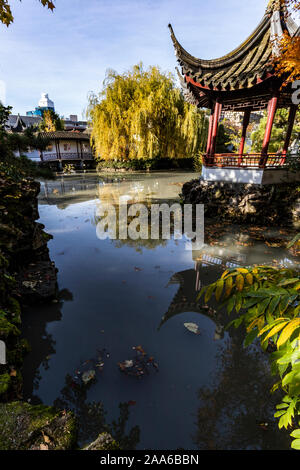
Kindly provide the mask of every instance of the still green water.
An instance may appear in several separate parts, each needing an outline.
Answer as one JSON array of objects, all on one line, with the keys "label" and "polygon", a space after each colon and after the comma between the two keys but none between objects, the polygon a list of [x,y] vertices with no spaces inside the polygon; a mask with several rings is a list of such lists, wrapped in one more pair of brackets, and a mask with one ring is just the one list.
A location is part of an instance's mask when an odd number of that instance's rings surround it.
[{"label": "still green water", "polygon": [[[149,449],[289,449],[289,436],[278,430],[273,415],[277,397],[271,397],[269,391],[274,381],[270,374],[267,358],[256,346],[243,349],[243,331],[224,332],[227,318],[214,310],[214,304],[203,310],[195,300],[201,286],[213,281],[229,266],[268,262],[289,265],[300,261],[275,242],[291,234],[262,228],[230,226],[205,220],[205,247],[200,251],[187,251],[184,240],[100,240],[97,236],[97,210],[104,201],[117,205],[120,197],[128,201],[176,203],[183,183],[196,177],[193,173],[175,172],[169,173],[106,175],[91,173],[58,177],[55,181],[42,181],[39,203],[40,221],[54,238],[49,243],[50,255],[58,269],[59,302],[27,309],[24,321],[24,336],[29,339],[32,349],[24,364],[25,399],[35,403],[53,404],[74,410],[80,422],[79,444],[90,442],[107,426],[128,448]],[[138,360],[143,374],[129,375],[121,371],[119,365]],[[199,335],[189,331],[183,323],[198,324]]]}]

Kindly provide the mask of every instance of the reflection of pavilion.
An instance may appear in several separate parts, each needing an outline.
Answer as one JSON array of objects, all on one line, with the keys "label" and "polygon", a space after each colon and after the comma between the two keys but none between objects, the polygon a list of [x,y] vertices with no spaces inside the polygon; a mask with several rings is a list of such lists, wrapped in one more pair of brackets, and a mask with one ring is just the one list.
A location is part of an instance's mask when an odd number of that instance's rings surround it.
[{"label": "reflection of pavilion", "polygon": [[204,267],[209,266],[219,266],[223,268],[231,268],[240,266],[246,264],[247,257],[245,253],[238,251],[236,246],[234,251],[231,249],[221,247],[211,246],[205,245],[202,250],[193,250],[193,259],[195,262],[195,269],[197,270],[200,266]]},{"label": "reflection of pavilion", "polygon": [[205,245],[202,250],[192,250],[192,257],[195,263],[194,269],[185,270],[174,274],[171,278],[168,285],[179,284],[179,288],[172,301],[166,313],[162,318],[159,328],[174,316],[188,312],[198,313],[209,317],[216,325],[215,335],[214,339],[217,340],[223,338],[225,325],[223,325],[222,316],[218,311],[203,304],[203,301],[198,302],[197,297],[201,289],[204,274],[206,278],[204,284],[215,281],[215,268],[225,269],[246,264],[246,254],[231,250],[213,246]]},{"label": "reflection of pavilion", "polygon": [[[186,312],[193,312],[202,314],[210,318],[216,323],[216,330],[215,339],[219,339],[222,337],[224,328],[222,315],[215,310],[203,304],[203,299],[198,303],[197,298],[202,286],[215,282],[224,270],[237,267],[256,264],[271,263],[274,256],[272,252],[266,255],[261,245],[244,245],[240,242],[244,242],[250,238],[248,235],[236,233],[234,237],[234,230],[230,235],[220,239],[221,245],[205,245],[200,249],[193,249],[191,255],[194,262],[194,269],[179,272],[174,274],[171,278],[168,285],[178,284],[179,288],[161,322],[160,327],[170,319],[176,315],[182,314]],[[282,255],[281,264],[287,267],[293,265],[295,260],[287,258],[283,252]]]},{"label": "reflection of pavilion", "polygon": [[197,302],[197,296],[199,293],[201,287],[200,272],[200,265],[195,264],[195,270],[191,269],[176,273],[171,278],[168,285],[179,284],[179,288],[174,297],[168,309],[168,310],[162,318],[159,327],[159,329],[169,320],[174,316],[189,312],[199,313],[211,319],[216,325],[215,335],[214,339],[217,340],[223,338],[224,334],[224,326],[221,322],[221,316],[216,310],[207,306],[203,306],[201,302]]}]

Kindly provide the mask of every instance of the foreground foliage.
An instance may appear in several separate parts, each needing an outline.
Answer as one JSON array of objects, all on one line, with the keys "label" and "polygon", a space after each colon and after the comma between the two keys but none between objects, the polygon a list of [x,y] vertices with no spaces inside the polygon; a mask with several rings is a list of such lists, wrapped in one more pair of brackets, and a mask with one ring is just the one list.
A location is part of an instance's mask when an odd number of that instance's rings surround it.
[{"label": "foreground foliage", "polygon": [[[14,19],[9,1],[7,0],[0,0],[0,22],[1,22],[8,27],[11,23],[13,23]],[[46,7],[52,11],[56,8],[55,7],[54,3],[50,0],[39,0],[41,4],[45,7]]]},{"label": "foreground foliage", "polygon": [[[11,106],[4,107],[0,102],[0,177],[8,180],[12,179],[16,181],[20,181],[24,178],[29,177],[38,177],[53,178],[54,176],[51,170],[47,168],[42,168],[22,154],[27,151],[29,147],[35,148],[44,151],[50,141],[44,138],[33,128],[26,129],[24,133],[8,133],[5,128],[5,124],[11,111]],[[16,157],[13,153],[17,151],[21,157]]]},{"label": "foreground foliage", "polygon": [[[279,47],[280,52],[279,57],[274,57],[274,62],[276,69],[277,74],[285,77],[287,83],[291,83],[300,78],[300,37],[292,37],[285,31],[283,37],[280,42]],[[300,10],[300,0],[279,0],[283,5],[291,11],[296,12]]]},{"label": "foreground foliage", "polygon": [[277,405],[277,411],[274,416],[279,419],[278,428],[293,428],[291,435],[294,439],[291,444],[292,448],[300,450],[300,296],[300,276],[298,271],[291,269],[282,269],[270,266],[259,266],[251,268],[235,268],[225,271],[220,279],[214,283],[201,289],[199,299],[203,294],[205,302],[209,301],[214,294],[216,300],[226,306],[228,314],[239,314],[229,323],[228,327],[233,326],[237,328],[241,325],[245,326],[247,333],[244,344],[246,347],[258,338],[264,351],[270,352],[271,366],[271,372],[278,377],[278,381],[273,385],[271,392],[281,388],[284,393],[281,403]]},{"label": "foreground foliage", "polygon": [[168,73],[162,73],[158,68],[153,66],[145,71],[140,63],[127,72],[121,75],[111,70],[107,72],[102,91],[98,95],[90,94],[87,114],[92,126],[92,144],[98,156],[105,160],[126,160],[150,158],[174,158],[191,157],[204,150],[208,125],[208,120],[204,112],[185,102],[180,90],[176,88],[172,75]]}]

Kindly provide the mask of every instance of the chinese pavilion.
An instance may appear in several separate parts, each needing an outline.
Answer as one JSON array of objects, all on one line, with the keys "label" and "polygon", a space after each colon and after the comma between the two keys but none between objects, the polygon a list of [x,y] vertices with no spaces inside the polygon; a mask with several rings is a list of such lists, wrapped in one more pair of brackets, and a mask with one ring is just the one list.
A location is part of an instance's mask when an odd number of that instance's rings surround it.
[{"label": "chinese pavilion", "polygon": [[[245,42],[230,53],[218,59],[212,60],[203,60],[194,57],[183,48],[176,38],[171,25],[169,25],[176,55],[181,68],[179,75],[185,99],[200,108],[209,108],[211,112],[209,123],[208,139],[206,153],[203,157],[202,178],[208,180],[218,180],[251,183],[270,183],[300,177],[287,171],[287,164],[286,159],[298,105],[293,103],[292,96],[295,91],[292,85],[282,87],[284,79],[276,75],[272,59],[278,55],[279,48],[278,42],[286,31],[292,37],[300,36],[300,29],[282,5],[281,0],[271,0],[260,24]],[[236,111],[244,113],[240,146],[237,154],[216,154],[216,146],[218,125],[222,111]],[[252,111],[258,111],[267,109],[267,123],[262,148],[260,154],[244,154],[246,134]],[[275,115],[277,108],[290,108],[288,126],[281,153],[273,154],[268,152],[269,144]]]}]

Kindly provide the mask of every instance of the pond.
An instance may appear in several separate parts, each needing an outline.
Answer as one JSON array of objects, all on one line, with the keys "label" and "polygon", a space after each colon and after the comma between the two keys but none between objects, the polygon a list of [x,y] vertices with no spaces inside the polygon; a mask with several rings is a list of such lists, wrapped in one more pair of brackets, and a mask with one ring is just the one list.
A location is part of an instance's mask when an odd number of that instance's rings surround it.
[{"label": "pond", "polygon": [[[226,315],[217,311],[215,305],[204,306],[197,303],[196,298],[201,286],[216,280],[226,266],[245,265],[264,262],[290,264],[299,262],[281,244],[290,238],[288,231],[255,227],[247,228],[205,221],[205,245],[201,251],[187,251],[184,240],[101,240],[97,235],[97,212],[101,203],[108,201],[118,205],[118,198],[123,196],[143,202],[176,202],[183,183],[196,177],[194,173],[172,172],[171,173],[103,174],[90,173],[62,176],[53,181],[42,181],[39,202],[40,221],[54,238],[49,242],[50,255],[58,270],[59,301],[25,309],[23,333],[33,348],[24,362],[24,398],[32,403],[42,403],[75,410],[80,424],[79,441],[80,446],[96,438],[99,433],[108,428],[128,449],[289,449],[288,434],[279,431],[273,416],[278,397],[269,395],[269,391],[275,380],[270,374],[267,358],[256,346],[243,349],[243,331],[225,331]],[[185,322],[198,325],[197,334],[187,328]]]}]

